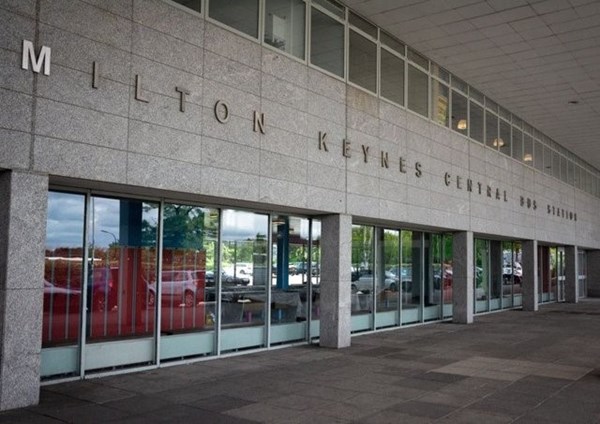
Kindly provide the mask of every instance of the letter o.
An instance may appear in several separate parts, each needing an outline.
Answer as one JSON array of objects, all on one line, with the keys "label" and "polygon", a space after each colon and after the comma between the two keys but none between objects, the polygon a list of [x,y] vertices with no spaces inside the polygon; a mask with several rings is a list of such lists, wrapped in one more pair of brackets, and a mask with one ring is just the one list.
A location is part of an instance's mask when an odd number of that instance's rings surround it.
[{"label": "letter o", "polygon": [[[215,103],[214,107],[214,111],[215,117],[216,118],[218,122],[223,124],[228,122],[229,118],[229,109],[228,104],[221,100],[219,100]],[[222,112],[223,116],[219,113],[219,109],[222,109]]]}]

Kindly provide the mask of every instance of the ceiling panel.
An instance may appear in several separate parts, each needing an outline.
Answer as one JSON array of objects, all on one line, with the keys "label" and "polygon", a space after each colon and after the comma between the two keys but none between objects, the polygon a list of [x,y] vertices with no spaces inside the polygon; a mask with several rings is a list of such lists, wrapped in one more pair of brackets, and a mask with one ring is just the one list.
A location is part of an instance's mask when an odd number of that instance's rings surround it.
[{"label": "ceiling panel", "polygon": [[557,142],[600,169],[600,0],[347,0],[347,5],[466,81],[546,134]]}]

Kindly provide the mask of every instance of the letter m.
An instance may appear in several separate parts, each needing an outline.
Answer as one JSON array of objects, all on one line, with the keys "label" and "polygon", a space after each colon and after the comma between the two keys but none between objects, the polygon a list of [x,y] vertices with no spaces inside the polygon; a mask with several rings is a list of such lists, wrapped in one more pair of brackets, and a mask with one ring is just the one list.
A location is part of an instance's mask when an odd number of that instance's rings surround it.
[{"label": "letter m", "polygon": [[23,69],[28,71],[30,62],[33,72],[40,73],[43,64],[44,70],[44,75],[50,75],[50,71],[51,49],[43,45],[38,56],[35,55],[34,47],[32,42],[27,40],[23,40],[22,66],[22,70]]}]

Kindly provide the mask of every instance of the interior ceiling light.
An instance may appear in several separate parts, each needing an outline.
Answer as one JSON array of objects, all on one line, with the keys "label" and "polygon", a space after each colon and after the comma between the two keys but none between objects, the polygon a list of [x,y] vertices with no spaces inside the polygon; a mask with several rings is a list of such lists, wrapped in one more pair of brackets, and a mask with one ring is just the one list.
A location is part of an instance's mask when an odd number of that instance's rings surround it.
[{"label": "interior ceiling light", "polygon": [[524,161],[527,162],[531,162],[533,160],[532,155],[531,153],[526,153],[523,158]]},{"label": "interior ceiling light", "polygon": [[460,119],[457,124],[457,128],[460,130],[466,130],[467,128],[467,123],[466,119]]},{"label": "interior ceiling light", "polygon": [[577,100],[572,100],[567,102],[570,104],[571,104],[575,105],[579,103],[579,101]]},{"label": "interior ceiling light", "polygon": [[505,144],[504,140],[501,138],[495,138],[492,143],[493,146],[496,147],[503,147]]}]

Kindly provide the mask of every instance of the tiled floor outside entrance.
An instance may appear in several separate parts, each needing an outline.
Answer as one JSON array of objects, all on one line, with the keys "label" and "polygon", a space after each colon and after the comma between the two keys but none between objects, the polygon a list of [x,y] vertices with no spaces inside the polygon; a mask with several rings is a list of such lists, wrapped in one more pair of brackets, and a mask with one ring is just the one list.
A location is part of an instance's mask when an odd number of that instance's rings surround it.
[{"label": "tiled floor outside entrance", "polygon": [[143,423],[185,422],[190,423],[380,423],[600,423],[600,299],[591,299],[578,304],[555,304],[543,306],[537,314],[515,310],[478,317],[474,325],[435,324],[353,337],[351,349],[333,350],[310,346],[294,347],[131,374],[42,387],[40,406],[0,413],[0,423],[54,423],[61,422],[94,423],[104,422]]}]

